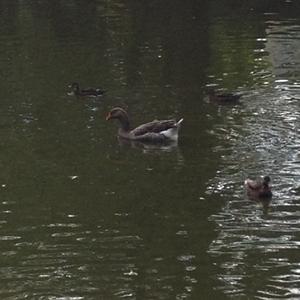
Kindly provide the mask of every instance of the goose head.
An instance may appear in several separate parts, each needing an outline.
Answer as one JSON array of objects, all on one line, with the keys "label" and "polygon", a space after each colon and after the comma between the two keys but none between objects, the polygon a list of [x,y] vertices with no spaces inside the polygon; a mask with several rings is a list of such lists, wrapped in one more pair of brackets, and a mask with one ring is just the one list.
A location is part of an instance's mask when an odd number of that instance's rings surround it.
[{"label": "goose head", "polygon": [[123,109],[119,107],[115,107],[117,108],[114,108],[107,114],[106,119],[107,121],[113,119],[118,119],[120,123],[122,129],[126,131],[129,131],[130,127],[129,118],[127,112]]}]

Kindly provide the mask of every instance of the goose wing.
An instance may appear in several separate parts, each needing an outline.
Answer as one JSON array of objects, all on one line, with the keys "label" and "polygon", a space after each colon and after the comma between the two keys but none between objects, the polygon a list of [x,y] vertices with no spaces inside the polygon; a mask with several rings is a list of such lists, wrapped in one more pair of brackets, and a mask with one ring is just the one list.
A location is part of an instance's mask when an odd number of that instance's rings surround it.
[{"label": "goose wing", "polygon": [[154,120],[154,121],[144,124],[141,125],[132,130],[131,133],[132,134],[136,137],[142,136],[147,134],[152,137],[155,135],[160,134],[160,132],[164,131],[177,126],[177,124],[175,120]]}]

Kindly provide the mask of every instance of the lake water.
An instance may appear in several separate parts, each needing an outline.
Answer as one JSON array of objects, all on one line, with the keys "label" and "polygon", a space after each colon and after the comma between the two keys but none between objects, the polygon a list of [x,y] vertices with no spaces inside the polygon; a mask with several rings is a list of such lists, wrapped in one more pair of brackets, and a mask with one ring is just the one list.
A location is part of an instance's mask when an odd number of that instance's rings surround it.
[{"label": "lake water", "polygon": [[[0,96],[0,167],[0,299],[177,299],[300,299],[300,294],[300,70],[300,5],[297,0],[163,1],[45,1],[2,0],[0,4]],[[160,118],[184,118],[178,146],[159,149],[121,143],[117,138],[117,123],[105,121],[105,115],[113,106],[121,106],[127,109],[134,125]],[[273,198],[270,203],[249,201],[242,185],[245,178],[267,174],[272,178]],[[98,99],[84,99],[67,95],[68,84],[76,80],[83,86],[100,86],[108,92]],[[244,93],[239,105],[218,105],[207,100],[207,91],[211,88]]]}]

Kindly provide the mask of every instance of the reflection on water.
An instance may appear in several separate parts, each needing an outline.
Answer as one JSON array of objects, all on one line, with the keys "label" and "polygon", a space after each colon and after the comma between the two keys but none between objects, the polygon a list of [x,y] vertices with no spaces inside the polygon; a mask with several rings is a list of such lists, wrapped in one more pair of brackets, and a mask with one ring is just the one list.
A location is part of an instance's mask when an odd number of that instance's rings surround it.
[{"label": "reflection on water", "polygon": [[118,141],[121,146],[129,146],[133,148],[137,148],[144,149],[147,151],[153,151],[157,150],[159,152],[161,151],[170,152],[176,149],[178,149],[178,141],[172,141],[164,143],[145,143],[137,141],[133,141],[131,140],[125,139],[118,137]]},{"label": "reflection on water", "polygon": [[[127,1],[6,1],[0,3],[0,34],[1,112],[0,149],[0,299],[200,299],[224,299],[224,295],[238,299],[299,298],[299,177],[300,173],[299,140],[299,4],[294,1],[235,1]],[[127,107],[140,125],[145,120],[179,115],[185,117],[178,145],[164,145],[160,147],[117,141],[116,128],[105,123],[105,113],[115,106]],[[274,195],[271,202],[250,201],[243,191],[243,179],[260,175],[271,175]],[[66,86],[75,80],[84,86],[103,86],[108,92],[100,101],[66,96]],[[244,94],[240,104],[224,106],[206,100],[206,86]]]},{"label": "reflection on water", "polygon": [[[263,82],[266,87],[255,91],[244,100],[244,105],[235,116],[233,111],[227,113],[226,125],[220,123],[215,125],[215,131],[220,139],[228,138],[229,142],[225,148],[217,148],[223,155],[223,162],[216,178],[210,181],[208,191],[220,193],[228,199],[226,204],[220,212],[209,217],[219,225],[218,236],[210,245],[209,252],[216,261],[220,269],[218,276],[220,283],[218,288],[231,297],[242,298],[246,295],[251,298],[266,299],[282,298],[287,299],[295,299],[300,296],[299,281],[299,261],[295,255],[299,248],[299,234],[300,226],[298,208],[299,197],[292,192],[298,187],[300,178],[299,143],[299,128],[300,122],[298,94],[299,77],[295,77],[296,65],[300,63],[298,53],[300,33],[298,26],[286,24],[279,22],[268,22],[267,33],[265,41],[269,54],[265,59],[272,61],[272,77]],[[273,178],[273,199],[270,203],[249,201],[242,191],[243,177],[268,174]]]}]

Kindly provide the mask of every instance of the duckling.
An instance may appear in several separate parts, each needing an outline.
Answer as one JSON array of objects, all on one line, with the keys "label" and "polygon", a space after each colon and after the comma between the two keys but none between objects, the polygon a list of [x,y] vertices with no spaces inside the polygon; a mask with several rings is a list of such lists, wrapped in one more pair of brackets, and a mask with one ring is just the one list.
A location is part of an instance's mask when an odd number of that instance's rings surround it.
[{"label": "duckling", "polygon": [[67,94],[72,95],[73,95],[85,97],[85,96],[94,97],[102,96],[106,91],[103,90],[99,88],[90,88],[80,89],[79,84],[76,82],[73,83],[69,85],[69,87],[71,90],[71,92]]},{"label": "duckling", "polygon": [[208,91],[209,100],[212,101],[225,104],[228,103],[237,103],[241,97],[242,96],[241,94],[227,93],[216,93],[215,90],[212,89]]}]

